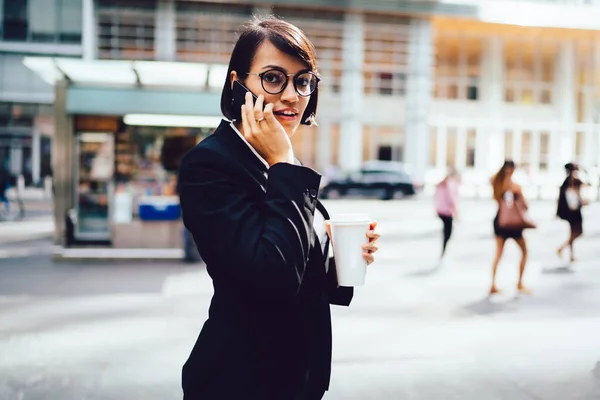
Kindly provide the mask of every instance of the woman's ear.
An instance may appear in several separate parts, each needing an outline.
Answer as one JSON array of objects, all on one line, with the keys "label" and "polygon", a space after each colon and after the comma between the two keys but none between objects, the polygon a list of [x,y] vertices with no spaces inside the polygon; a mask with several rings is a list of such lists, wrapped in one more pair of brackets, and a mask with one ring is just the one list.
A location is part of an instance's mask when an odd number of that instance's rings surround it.
[{"label": "woman's ear", "polygon": [[233,88],[233,84],[238,78],[237,72],[234,70],[233,69],[230,73],[230,83],[232,90]]}]

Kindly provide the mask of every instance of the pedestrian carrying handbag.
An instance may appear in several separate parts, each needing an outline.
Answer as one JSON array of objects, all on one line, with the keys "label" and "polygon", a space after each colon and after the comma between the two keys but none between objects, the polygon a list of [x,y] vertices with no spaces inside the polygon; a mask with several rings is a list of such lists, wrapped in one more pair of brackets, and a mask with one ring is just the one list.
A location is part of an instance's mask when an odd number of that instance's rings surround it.
[{"label": "pedestrian carrying handbag", "polygon": [[527,229],[536,228],[535,222],[530,218],[526,207],[523,201],[519,198],[514,199],[510,204],[503,198],[502,198],[499,204],[499,208],[498,223],[501,228],[512,229]]}]

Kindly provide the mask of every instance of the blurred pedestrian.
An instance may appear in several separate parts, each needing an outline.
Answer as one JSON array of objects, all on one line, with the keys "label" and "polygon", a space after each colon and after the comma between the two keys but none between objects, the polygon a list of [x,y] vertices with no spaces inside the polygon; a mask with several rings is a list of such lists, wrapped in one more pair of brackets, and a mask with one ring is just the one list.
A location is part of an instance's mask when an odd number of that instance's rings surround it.
[{"label": "blurred pedestrian", "polygon": [[574,253],[574,241],[583,234],[583,229],[582,206],[586,204],[581,195],[581,189],[584,184],[579,178],[578,173],[579,169],[578,165],[571,163],[566,163],[565,168],[567,176],[560,188],[559,193],[557,209],[557,217],[568,222],[570,227],[570,235],[568,240],[557,249],[558,256],[562,258],[562,253],[568,246],[570,250],[570,262],[576,261]]},{"label": "blurred pedestrian", "polygon": [[[214,291],[208,318],[182,371],[183,399],[299,399],[320,400],[329,386],[331,365],[332,343],[330,304],[350,305],[354,289],[337,285],[334,263],[328,257],[329,240],[325,224],[328,212],[317,199],[321,174],[299,164],[294,156],[290,138],[301,124],[314,126],[319,82],[314,46],[300,29],[284,21],[271,17],[252,21],[241,33],[233,50],[221,99],[221,111],[234,122],[223,121],[215,132],[186,154],[180,167],[180,195],[184,224],[191,233],[213,281]],[[367,264],[373,263],[376,244],[375,222],[365,234],[370,240],[362,248],[362,256]],[[248,92],[238,108],[235,97],[240,82],[258,97],[255,101]]]},{"label": "blurred pedestrian", "polygon": [[443,260],[446,250],[448,242],[452,234],[453,226],[453,220],[458,217],[459,181],[459,175],[455,169],[451,169],[444,179],[436,186],[435,197],[435,203],[436,211],[443,224],[443,243],[441,255],[441,260]]},{"label": "blurred pedestrian", "polygon": [[10,203],[7,197],[6,193],[10,185],[11,174],[7,171],[5,167],[0,165],[0,201],[3,205],[4,211],[7,215],[10,211]]},{"label": "blurred pedestrian", "polygon": [[499,207],[493,223],[496,245],[496,254],[493,262],[492,275],[492,282],[490,290],[490,294],[495,294],[500,292],[496,285],[495,280],[498,266],[502,256],[505,244],[507,239],[512,239],[516,241],[522,253],[520,264],[517,288],[520,293],[527,294],[531,294],[530,290],[523,285],[523,277],[526,266],[528,252],[526,242],[523,233],[525,226],[513,227],[503,226],[500,221],[500,213],[502,208],[516,210],[519,205],[524,209],[528,208],[527,202],[519,185],[512,181],[512,177],[515,170],[515,164],[512,160],[507,160],[496,174],[492,178],[493,195]]}]

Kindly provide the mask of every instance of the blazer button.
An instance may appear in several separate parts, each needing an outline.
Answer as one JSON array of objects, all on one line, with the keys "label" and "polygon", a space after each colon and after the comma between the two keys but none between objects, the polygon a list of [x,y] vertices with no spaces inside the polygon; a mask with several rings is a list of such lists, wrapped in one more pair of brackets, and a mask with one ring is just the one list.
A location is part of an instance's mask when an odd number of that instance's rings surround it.
[{"label": "blazer button", "polygon": [[313,199],[317,197],[317,190],[315,189],[310,189],[310,192],[309,193],[311,198],[313,198]]}]

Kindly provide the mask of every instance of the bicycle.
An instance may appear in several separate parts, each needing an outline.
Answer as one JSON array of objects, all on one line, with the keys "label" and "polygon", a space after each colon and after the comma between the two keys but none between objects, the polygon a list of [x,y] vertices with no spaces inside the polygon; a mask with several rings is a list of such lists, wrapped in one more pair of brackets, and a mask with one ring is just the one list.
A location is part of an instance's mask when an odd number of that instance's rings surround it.
[{"label": "bicycle", "polygon": [[15,221],[23,219],[25,215],[25,210],[24,206],[23,201],[19,198],[15,200],[5,198],[0,200],[0,221]]}]

